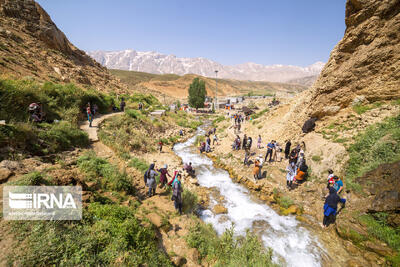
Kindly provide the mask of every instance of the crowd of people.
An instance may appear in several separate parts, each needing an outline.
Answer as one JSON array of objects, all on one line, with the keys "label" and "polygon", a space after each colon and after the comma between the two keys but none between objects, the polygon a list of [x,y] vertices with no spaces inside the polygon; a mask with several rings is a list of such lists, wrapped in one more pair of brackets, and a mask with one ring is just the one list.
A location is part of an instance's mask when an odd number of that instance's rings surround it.
[{"label": "crowd of people", "polygon": [[[183,171],[175,170],[172,177],[168,170],[168,166],[166,163],[161,169],[156,169],[155,163],[150,164],[148,169],[144,175],[144,180],[145,184],[148,188],[147,196],[150,197],[156,195],[157,182],[157,178],[159,175],[159,188],[165,188],[170,187],[172,190],[172,195],[171,200],[174,201],[174,206],[177,211],[181,214],[183,213],[182,209],[183,203],[182,192],[183,194],[182,177],[182,171],[187,173],[190,177],[195,175],[195,171],[193,167],[191,162],[184,164]],[[168,180],[168,177],[172,179]]]}]

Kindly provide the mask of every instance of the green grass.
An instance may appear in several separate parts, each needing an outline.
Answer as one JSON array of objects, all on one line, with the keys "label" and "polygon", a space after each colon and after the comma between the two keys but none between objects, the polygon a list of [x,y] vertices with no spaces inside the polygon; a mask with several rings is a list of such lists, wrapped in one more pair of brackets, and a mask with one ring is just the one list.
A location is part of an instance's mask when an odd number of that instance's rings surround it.
[{"label": "green grass", "polygon": [[289,196],[284,196],[278,199],[280,200],[278,201],[280,206],[287,209],[288,208],[295,203],[294,202]]},{"label": "green grass", "polygon": [[368,233],[372,236],[386,243],[393,249],[397,251],[397,255],[388,258],[388,260],[392,262],[394,266],[399,266],[400,262],[400,227],[395,228],[391,227],[387,224],[387,219],[388,213],[377,213],[373,215],[364,214],[360,216],[360,220],[367,226]]},{"label": "green grass", "polygon": [[373,125],[367,128],[365,132],[360,134],[355,137],[355,143],[351,145],[348,150],[350,159],[349,160],[346,169],[346,179],[347,185],[351,188],[359,191],[362,188],[355,182],[355,178],[363,176],[367,172],[375,169],[380,165],[386,163],[391,163],[400,160],[400,115],[386,119],[384,122]]},{"label": "green grass", "polygon": [[51,180],[53,179],[45,174],[45,173],[37,171],[35,171],[27,174],[23,176],[18,180],[16,181],[8,182],[7,185],[14,186],[32,186],[47,185],[51,185]]},{"label": "green grass", "polygon": [[248,231],[245,236],[238,236],[234,235],[234,228],[226,230],[222,236],[218,237],[218,236],[210,224],[206,224],[198,223],[192,227],[186,239],[189,246],[196,248],[199,252],[201,258],[206,260],[214,266],[236,266],[254,266],[258,267],[269,266],[275,266],[272,262],[271,258],[272,254],[272,250],[269,249],[265,250],[261,242],[256,235]]},{"label": "green grass", "polygon": [[113,191],[121,191],[130,194],[134,194],[134,188],[131,182],[131,180],[126,173],[121,173],[117,167],[117,166],[111,164],[105,159],[97,157],[94,153],[88,153],[85,155],[80,157],[77,162],[79,169],[84,172],[87,180],[95,182],[98,186],[104,190]]},{"label": "green grass", "polygon": [[198,204],[198,197],[196,193],[186,189],[184,189],[182,195],[182,209],[184,213],[190,213],[194,212],[197,208]]},{"label": "green grass", "polygon": [[354,105],[353,107],[353,111],[360,115],[368,111],[369,109],[370,111],[373,107],[369,105]]},{"label": "green grass", "polygon": [[79,118],[83,118],[85,110],[85,105],[89,102],[98,104],[99,112],[107,112],[110,108],[114,100],[112,96],[107,95],[94,90],[87,89],[85,90],[72,84],[68,84],[64,85],[47,82],[43,84],[30,80],[20,80],[0,79],[0,101],[3,105],[0,105],[0,118],[4,119],[8,122],[26,122],[29,117],[27,110],[30,103],[36,102],[41,102],[45,113],[48,120],[65,120],[77,125]]},{"label": "green grass", "polygon": [[[67,121],[61,121],[58,123],[49,124],[45,123],[38,124],[24,123],[19,123],[4,125],[0,125],[0,147],[7,147],[11,150],[18,151],[24,154],[38,155],[39,156],[55,153],[70,149],[76,147],[86,147],[89,143],[88,135]],[[0,154],[0,160],[3,158],[8,158],[8,154]]]},{"label": "green grass", "polygon": [[149,167],[149,164],[146,162],[138,158],[132,158],[127,166],[135,168],[141,172],[143,175]]},{"label": "green grass", "polygon": [[318,155],[313,155],[311,159],[316,162],[320,162],[322,159],[322,157]]},{"label": "green grass", "polygon": [[249,117],[253,118],[251,119],[254,120],[260,117],[264,114],[270,110],[267,108],[266,108],[262,110],[261,111],[254,114]]},{"label": "green grass", "polygon": [[21,266],[144,266],[173,266],[167,256],[158,248],[154,231],[150,228],[144,226],[135,216],[135,208],[110,204],[90,203],[88,207],[84,209],[82,221],[46,221],[12,222],[13,232],[19,242],[20,246],[11,257],[10,261],[17,262]]},{"label": "green grass", "polygon": [[221,115],[222,116],[219,116],[215,119],[212,121],[212,125],[213,127],[217,127],[217,125],[221,122],[225,120],[225,117]]}]

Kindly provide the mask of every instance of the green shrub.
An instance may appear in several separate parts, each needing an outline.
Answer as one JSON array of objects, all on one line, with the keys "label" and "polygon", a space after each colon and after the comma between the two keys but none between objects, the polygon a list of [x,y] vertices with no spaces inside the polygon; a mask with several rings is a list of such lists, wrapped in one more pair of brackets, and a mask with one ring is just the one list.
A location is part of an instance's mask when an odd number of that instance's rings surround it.
[{"label": "green shrub", "polygon": [[260,117],[264,114],[270,110],[267,108],[266,108],[261,111],[257,113],[250,116],[252,119],[253,120],[254,120]]},{"label": "green shrub", "polygon": [[354,105],[353,108],[354,112],[355,112],[360,115],[366,112],[367,111],[372,109],[372,107],[367,105],[362,105],[358,104],[360,105]]},{"label": "green shrub", "polygon": [[51,185],[51,177],[46,176],[45,174],[37,171],[35,171],[24,175],[21,179],[14,181],[10,182],[6,185],[25,186],[32,186],[47,185]]},{"label": "green shrub", "polygon": [[77,163],[79,167],[86,175],[88,180],[95,181],[102,188],[106,190],[115,191],[123,191],[129,194],[133,194],[134,189],[130,180],[126,173],[121,173],[116,166],[112,165],[105,159],[97,157],[92,153],[88,153],[78,159]]},{"label": "green shrub", "polygon": [[322,157],[318,155],[313,155],[311,159],[316,162],[320,162],[322,159]]},{"label": "green shrub", "polygon": [[198,198],[196,193],[189,190],[184,189],[182,195],[182,209],[184,213],[191,213],[197,209],[198,203]]},{"label": "green shrub", "polygon": [[399,116],[390,118],[381,123],[376,124],[371,126],[364,132],[355,137],[355,143],[348,148],[350,158],[347,164],[346,171],[346,182],[349,187],[356,190],[360,190],[359,185],[355,182],[355,178],[359,177],[385,163],[391,163],[400,160],[400,114]]},{"label": "green shrub", "polygon": [[118,265],[127,266],[173,266],[168,258],[157,246],[155,233],[149,228],[143,226],[134,215],[135,211],[132,207],[94,203],[90,203],[83,213],[83,219],[79,221],[53,221],[13,222],[14,233],[26,246],[21,253],[14,256],[14,260],[24,266],[114,266]]},{"label": "green shrub", "polygon": [[89,139],[87,133],[84,132],[77,128],[72,126],[69,122],[61,121],[62,122],[51,124],[39,124],[38,127],[42,131],[39,131],[38,137],[46,141],[49,147],[49,151],[55,152],[69,149],[75,147],[83,147],[89,145]]},{"label": "green shrub", "polygon": [[260,266],[275,266],[272,262],[272,249],[265,250],[257,236],[249,231],[247,231],[245,236],[236,236],[234,233],[234,228],[229,229],[219,238],[210,224],[198,223],[191,228],[186,240],[189,246],[196,248],[199,252],[201,258],[206,260],[214,266]]},{"label": "green shrub", "polygon": [[[60,121],[62,122],[50,124],[44,123],[40,124],[20,123],[5,125],[0,125],[0,145],[3,147],[9,147],[14,150],[24,153],[29,153],[35,155],[44,155],[58,152],[70,149],[74,147],[86,147],[89,143],[88,135],[70,123],[65,121]],[[6,155],[0,156],[0,159],[8,156]]]},{"label": "green shrub", "polygon": [[294,202],[289,196],[284,196],[279,199],[279,205],[282,207],[287,209],[288,208],[295,203]]},{"label": "green shrub", "polygon": [[139,170],[143,175],[149,167],[149,164],[142,160],[138,158],[132,158],[128,165],[130,167],[137,168],[135,169]]},{"label": "green shrub", "polygon": [[89,102],[98,104],[99,112],[105,113],[110,107],[113,102],[113,98],[97,91],[88,89],[84,90],[72,84],[68,84],[64,85],[47,82],[42,84],[32,80],[20,80],[0,79],[0,101],[2,104],[0,107],[0,118],[4,119],[9,122],[16,122],[27,121],[29,117],[28,108],[29,104],[35,102],[41,102],[43,110],[46,114],[46,120],[67,120],[73,124],[77,124],[80,115],[84,114],[85,110],[85,105]]},{"label": "green shrub", "polygon": [[215,118],[212,122],[213,127],[215,127],[221,122],[225,120],[225,117],[221,115],[222,116],[218,116],[216,119]]}]

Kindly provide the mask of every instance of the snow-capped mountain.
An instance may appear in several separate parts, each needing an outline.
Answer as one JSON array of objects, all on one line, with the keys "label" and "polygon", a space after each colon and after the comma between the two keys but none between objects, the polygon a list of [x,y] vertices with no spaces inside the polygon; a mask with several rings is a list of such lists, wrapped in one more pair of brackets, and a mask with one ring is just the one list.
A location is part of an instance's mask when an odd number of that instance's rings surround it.
[{"label": "snow-capped mountain", "polygon": [[136,71],[158,74],[164,74],[171,73],[181,75],[192,73],[208,77],[215,77],[215,70],[218,70],[218,78],[224,78],[240,80],[266,81],[277,82],[287,82],[291,80],[318,75],[324,66],[324,62],[317,62],[307,67],[303,67],[287,65],[273,65],[269,66],[253,63],[252,62],[230,66],[223,65],[217,62],[204,58],[180,58],[173,55],[167,55],[154,52],[141,52],[133,50],[124,50],[122,51],[98,51],[88,52],[86,53],[104,66],[110,69],[116,69]]}]

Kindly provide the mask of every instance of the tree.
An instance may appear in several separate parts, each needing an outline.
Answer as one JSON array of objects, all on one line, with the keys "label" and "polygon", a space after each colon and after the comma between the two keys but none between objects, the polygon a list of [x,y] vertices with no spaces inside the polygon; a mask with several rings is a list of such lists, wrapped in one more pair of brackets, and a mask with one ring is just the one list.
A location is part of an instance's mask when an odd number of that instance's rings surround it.
[{"label": "tree", "polygon": [[190,83],[189,92],[189,106],[197,109],[199,108],[203,108],[205,100],[206,94],[205,82],[199,79],[200,78],[195,78],[191,84]]}]

